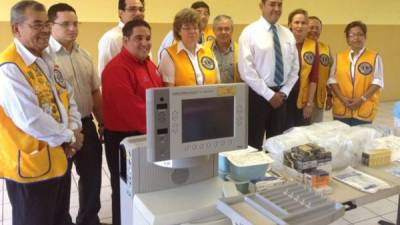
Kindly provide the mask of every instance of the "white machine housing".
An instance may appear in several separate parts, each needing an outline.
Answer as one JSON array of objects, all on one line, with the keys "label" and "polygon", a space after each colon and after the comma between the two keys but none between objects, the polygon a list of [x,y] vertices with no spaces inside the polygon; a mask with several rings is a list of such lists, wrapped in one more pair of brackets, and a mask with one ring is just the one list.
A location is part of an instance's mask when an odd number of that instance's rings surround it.
[{"label": "white machine housing", "polygon": [[244,84],[219,84],[213,85],[184,87],[164,88],[156,88],[146,90],[146,109],[147,123],[148,161],[153,162],[185,159],[193,157],[207,155],[223,151],[247,148],[247,113],[248,87]]}]

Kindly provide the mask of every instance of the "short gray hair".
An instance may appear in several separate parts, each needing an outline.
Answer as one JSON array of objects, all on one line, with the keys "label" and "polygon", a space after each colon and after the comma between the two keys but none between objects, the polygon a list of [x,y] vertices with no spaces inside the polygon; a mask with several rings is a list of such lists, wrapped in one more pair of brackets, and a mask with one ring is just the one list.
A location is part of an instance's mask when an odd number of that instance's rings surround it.
[{"label": "short gray hair", "polygon": [[42,12],[46,12],[46,9],[44,5],[36,1],[26,0],[22,1],[20,1],[14,5],[11,9],[10,21],[12,25],[17,24],[19,24],[25,21],[26,20],[25,13],[26,9],[30,8],[31,9],[35,11]]},{"label": "short gray hair", "polygon": [[215,17],[213,22],[213,26],[217,25],[215,24],[224,19],[225,19],[230,21],[232,25],[232,29],[234,24],[233,21],[233,20],[230,16],[222,14],[223,15],[219,15]]}]

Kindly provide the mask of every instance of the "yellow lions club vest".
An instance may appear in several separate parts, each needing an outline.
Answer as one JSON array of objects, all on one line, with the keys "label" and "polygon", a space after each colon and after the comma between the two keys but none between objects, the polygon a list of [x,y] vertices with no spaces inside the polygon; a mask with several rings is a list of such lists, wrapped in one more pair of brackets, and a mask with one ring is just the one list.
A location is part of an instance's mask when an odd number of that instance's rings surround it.
[{"label": "yellow lions club vest", "polygon": [[[337,55],[336,76],[337,85],[338,85],[343,95],[348,98],[359,98],[364,95],[370,86],[374,78],[375,62],[378,53],[370,50],[366,49],[356,63],[354,80],[351,75],[351,63],[349,58],[350,50],[343,51]],[[333,116],[340,118],[354,118],[366,121],[372,121],[376,116],[378,104],[379,104],[380,90],[378,90],[369,98],[364,102],[361,105],[357,110],[351,110],[345,107],[339,99],[340,98],[334,96],[333,103]]]},{"label": "yellow lions club vest", "polygon": [[[198,85],[195,73],[194,68],[185,50],[183,50],[177,53],[177,43],[166,49],[168,53],[174,62],[175,66],[175,86],[193,86]],[[212,52],[209,48],[201,48],[197,53],[198,63],[203,76],[204,84],[214,84],[218,83],[217,76],[216,67],[219,65],[215,65],[214,60],[214,56]]]},{"label": "yellow lions club vest", "polygon": [[[0,177],[22,183],[31,183],[46,180],[64,175],[67,169],[67,159],[63,149],[61,146],[53,148],[49,146],[47,142],[41,141],[19,129],[5,113],[2,107],[0,107],[0,144],[1,148],[0,155]],[[47,77],[35,63],[29,66],[25,64],[19,54],[17,53],[15,44],[13,44],[0,54],[0,65],[10,63],[17,66],[33,89],[39,102],[40,107],[57,121],[61,123],[62,118],[52,90]],[[56,84],[56,89],[64,107],[68,111],[69,106],[68,95],[62,74],[55,68],[54,73]]]},{"label": "yellow lions club vest", "polygon": [[[238,45],[235,41],[233,46],[234,48],[234,63],[233,61],[234,69],[234,81],[235,83],[239,82],[243,82],[240,77],[238,69]],[[212,51],[214,47],[215,43],[215,40],[211,41],[206,41],[208,42],[204,43],[204,47],[208,48]]]},{"label": "yellow lions club vest", "polygon": [[212,26],[207,25],[207,26],[203,32],[201,33],[202,37],[203,44],[208,41],[214,41],[216,38],[214,33],[213,30]]},{"label": "yellow lions club vest", "polygon": [[329,77],[330,73],[330,70],[332,63],[331,57],[330,50],[329,46],[323,43],[319,42],[318,41],[319,57],[320,57],[319,72],[318,83],[316,93],[316,106],[322,110],[325,106],[326,99],[327,95],[327,81]]},{"label": "yellow lions club vest", "polygon": [[309,76],[315,59],[316,51],[316,42],[313,40],[306,38],[303,44],[301,52],[301,62],[302,60],[300,71],[300,86],[299,93],[297,101],[297,108],[300,109],[304,108],[304,107],[308,100],[309,82]]}]

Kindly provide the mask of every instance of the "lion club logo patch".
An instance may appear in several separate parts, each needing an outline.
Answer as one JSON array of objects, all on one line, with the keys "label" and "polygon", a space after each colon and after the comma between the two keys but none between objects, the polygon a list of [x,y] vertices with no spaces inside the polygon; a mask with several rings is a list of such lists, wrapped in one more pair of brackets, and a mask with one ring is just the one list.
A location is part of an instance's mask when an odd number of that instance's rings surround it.
[{"label": "lion club logo patch", "polygon": [[215,65],[214,60],[209,57],[205,56],[201,58],[201,63],[203,67],[209,70],[213,70],[215,69]]},{"label": "lion club logo patch", "polygon": [[358,66],[358,70],[361,74],[365,75],[369,75],[373,70],[373,66],[369,63],[368,62],[364,62],[362,63]]},{"label": "lion club logo patch", "polygon": [[330,57],[326,54],[321,54],[320,57],[320,63],[324,66],[329,66],[330,62]]},{"label": "lion club logo patch", "polygon": [[66,88],[66,82],[60,70],[57,69],[59,68],[54,68],[54,76],[56,83],[62,87],[62,88]]},{"label": "lion club logo patch", "polygon": [[314,53],[310,52],[305,52],[303,56],[303,58],[306,63],[310,65],[312,65],[314,60]]},{"label": "lion club logo patch", "polygon": [[212,36],[208,36],[207,39],[207,41],[214,41],[216,39]]}]

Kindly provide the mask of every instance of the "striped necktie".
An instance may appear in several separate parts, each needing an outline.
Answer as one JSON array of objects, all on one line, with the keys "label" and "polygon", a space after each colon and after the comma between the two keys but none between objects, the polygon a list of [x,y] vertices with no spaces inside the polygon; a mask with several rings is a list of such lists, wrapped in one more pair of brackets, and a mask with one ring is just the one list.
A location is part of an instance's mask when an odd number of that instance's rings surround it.
[{"label": "striped necktie", "polygon": [[275,65],[274,82],[275,82],[277,86],[280,86],[282,84],[283,80],[283,67],[282,54],[281,47],[278,35],[276,26],[273,24],[272,23],[271,28],[273,33],[273,37],[275,56]]}]

